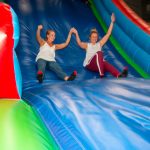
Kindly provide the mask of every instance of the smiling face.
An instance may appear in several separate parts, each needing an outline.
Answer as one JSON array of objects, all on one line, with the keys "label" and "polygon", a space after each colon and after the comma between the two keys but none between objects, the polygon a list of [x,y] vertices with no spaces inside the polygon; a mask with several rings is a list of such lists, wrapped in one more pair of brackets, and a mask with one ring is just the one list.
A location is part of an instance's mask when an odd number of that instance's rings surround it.
[{"label": "smiling face", "polygon": [[52,30],[48,30],[46,33],[46,38],[49,43],[52,43],[55,39],[55,32]]},{"label": "smiling face", "polygon": [[90,41],[93,45],[94,44],[98,41],[98,33],[96,32],[92,32],[90,35]]}]

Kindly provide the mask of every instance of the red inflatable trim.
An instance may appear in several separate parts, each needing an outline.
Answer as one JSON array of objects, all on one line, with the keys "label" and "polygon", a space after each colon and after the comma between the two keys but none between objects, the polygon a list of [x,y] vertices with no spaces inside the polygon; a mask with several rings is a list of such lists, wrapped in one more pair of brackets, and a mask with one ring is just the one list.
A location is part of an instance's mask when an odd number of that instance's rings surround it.
[{"label": "red inflatable trim", "polygon": [[115,5],[121,10],[124,15],[125,15],[133,22],[143,30],[147,33],[150,34],[150,26],[142,19],[130,8],[129,7],[123,0],[112,0]]}]

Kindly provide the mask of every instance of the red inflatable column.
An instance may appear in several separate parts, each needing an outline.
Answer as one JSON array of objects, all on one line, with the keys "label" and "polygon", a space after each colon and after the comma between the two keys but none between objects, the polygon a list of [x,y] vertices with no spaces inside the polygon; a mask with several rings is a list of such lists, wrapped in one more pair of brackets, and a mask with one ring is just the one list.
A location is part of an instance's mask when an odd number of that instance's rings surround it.
[{"label": "red inflatable column", "polygon": [[14,43],[13,36],[13,25],[12,16],[10,8],[7,4],[1,3],[0,4],[0,98],[6,98],[19,99],[19,95],[17,89],[15,77],[14,65],[13,52]]}]

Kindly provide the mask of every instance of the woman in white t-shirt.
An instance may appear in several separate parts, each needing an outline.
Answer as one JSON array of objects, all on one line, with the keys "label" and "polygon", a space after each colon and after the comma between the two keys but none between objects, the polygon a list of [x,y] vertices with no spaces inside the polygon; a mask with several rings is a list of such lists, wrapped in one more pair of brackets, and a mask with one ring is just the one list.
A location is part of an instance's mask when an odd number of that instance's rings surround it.
[{"label": "woman in white t-shirt", "polygon": [[96,29],[92,29],[90,35],[90,43],[86,43],[81,41],[78,34],[77,30],[74,27],[73,32],[76,36],[76,40],[78,45],[85,50],[86,50],[86,56],[84,61],[83,66],[92,71],[99,72],[101,78],[103,77],[105,72],[109,72],[114,76],[118,78],[119,77],[126,77],[128,73],[128,69],[126,66],[123,70],[121,74],[114,66],[113,66],[109,63],[103,59],[103,55],[102,48],[104,45],[108,40],[112,32],[114,21],[115,23],[115,16],[113,13],[111,16],[111,23],[107,32],[105,36],[99,41],[98,40],[98,31]]},{"label": "woman in white t-shirt", "polygon": [[38,42],[40,46],[39,52],[36,58],[37,66],[38,67],[37,78],[39,81],[39,83],[42,83],[46,67],[50,70],[56,73],[56,74],[59,78],[63,80],[68,81],[74,80],[77,74],[77,72],[75,71],[69,76],[66,75],[66,74],[58,64],[55,59],[55,51],[58,50],[65,48],[69,43],[71,38],[71,36],[73,29],[71,29],[68,35],[68,37],[65,43],[59,44],[55,44],[53,43],[55,39],[55,32],[52,30],[47,30],[46,35],[46,39],[43,39],[40,35],[40,33],[43,28],[42,24],[41,26],[40,24],[37,29],[36,37]]}]

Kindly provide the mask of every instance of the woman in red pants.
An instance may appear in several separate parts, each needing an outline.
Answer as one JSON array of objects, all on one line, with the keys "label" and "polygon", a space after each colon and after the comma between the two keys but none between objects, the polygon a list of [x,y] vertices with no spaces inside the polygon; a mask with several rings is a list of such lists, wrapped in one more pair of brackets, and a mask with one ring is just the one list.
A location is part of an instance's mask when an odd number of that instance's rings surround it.
[{"label": "woman in red pants", "polygon": [[103,55],[102,48],[104,45],[108,40],[112,32],[114,21],[115,23],[115,16],[113,13],[111,16],[111,23],[107,32],[105,36],[99,41],[98,40],[98,33],[96,29],[92,29],[90,35],[90,43],[86,43],[81,41],[78,34],[77,30],[74,28],[73,32],[76,36],[76,40],[78,45],[82,48],[86,50],[86,56],[84,61],[83,66],[92,71],[100,72],[99,73],[101,78],[102,77],[103,77],[105,72],[109,72],[114,76],[118,78],[119,77],[126,77],[128,74],[128,70],[126,66],[121,73],[113,66],[109,63],[103,59]]}]

